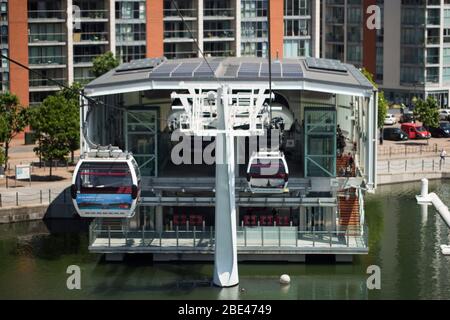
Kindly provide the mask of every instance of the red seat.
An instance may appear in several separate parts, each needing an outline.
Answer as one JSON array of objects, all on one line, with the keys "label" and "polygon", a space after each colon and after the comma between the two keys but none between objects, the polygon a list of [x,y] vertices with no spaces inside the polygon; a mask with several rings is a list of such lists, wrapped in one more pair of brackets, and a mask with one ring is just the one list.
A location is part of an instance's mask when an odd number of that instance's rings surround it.
[{"label": "red seat", "polygon": [[259,217],[260,225],[262,226],[266,226],[266,216],[262,215]]},{"label": "red seat", "polygon": [[272,215],[268,215],[267,217],[266,215],[267,220],[267,224],[268,226],[272,226],[273,224],[273,217]]},{"label": "red seat", "polygon": [[243,220],[244,222],[244,224],[245,226],[249,226],[250,224],[250,217],[249,215],[245,215]]},{"label": "red seat", "polygon": [[196,223],[198,226],[202,226],[203,224],[204,219],[202,215],[196,215]]},{"label": "red seat", "polygon": [[257,217],[256,215],[252,215],[251,218],[251,224],[252,226],[256,226],[257,224]]},{"label": "red seat", "polygon": [[174,225],[179,225],[179,216],[178,214],[174,214],[173,217],[173,221]]}]

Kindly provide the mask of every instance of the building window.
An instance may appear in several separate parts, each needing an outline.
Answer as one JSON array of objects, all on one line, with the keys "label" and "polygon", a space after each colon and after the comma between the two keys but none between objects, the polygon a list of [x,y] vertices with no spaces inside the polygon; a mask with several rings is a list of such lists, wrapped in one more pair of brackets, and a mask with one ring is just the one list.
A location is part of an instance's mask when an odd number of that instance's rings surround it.
[{"label": "building window", "polygon": [[443,70],[443,82],[447,82],[446,83],[450,82],[450,67],[444,67]]},{"label": "building window", "polygon": [[244,18],[265,17],[267,17],[268,0],[242,0],[241,3],[241,17]]},{"label": "building window", "polygon": [[306,16],[310,15],[310,0],[285,0],[284,3],[284,16]]},{"label": "building window", "polygon": [[283,47],[284,58],[292,58],[303,57],[307,56],[307,57],[311,56],[311,52],[310,41],[308,40],[295,40],[288,39],[284,40],[284,49]]}]

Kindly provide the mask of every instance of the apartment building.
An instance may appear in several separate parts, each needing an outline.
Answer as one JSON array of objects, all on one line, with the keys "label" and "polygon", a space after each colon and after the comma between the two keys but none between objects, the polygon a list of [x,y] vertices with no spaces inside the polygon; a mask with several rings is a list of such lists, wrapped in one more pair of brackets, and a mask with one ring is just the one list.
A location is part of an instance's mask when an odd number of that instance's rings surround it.
[{"label": "apartment building", "polygon": [[[322,4],[322,24],[323,34],[321,42],[322,48],[322,57],[331,58],[354,64],[359,67],[364,67],[370,71],[385,92],[386,97],[390,102],[410,104],[414,97],[434,96],[442,106],[448,106],[450,83],[450,0],[324,0]],[[368,17],[367,8],[372,5],[377,5],[380,9],[381,29],[369,30],[366,24]]]},{"label": "apartment building", "polygon": [[[33,70],[28,71],[5,60],[2,61],[0,79],[1,90],[10,90],[18,95],[24,105],[39,104],[44,98],[60,88],[46,77],[68,84],[76,81],[86,83],[93,79],[92,68],[92,58],[111,50],[122,62],[149,57],[165,56],[170,59],[197,57],[202,53],[207,56],[247,56],[268,57],[268,30],[271,29],[272,58],[310,56],[319,57],[320,43],[320,18],[320,0],[177,0],[176,4],[183,17],[179,13],[172,0],[0,0],[0,22],[1,34],[0,45],[2,52]],[[269,8],[271,13],[271,22],[267,19]]]}]

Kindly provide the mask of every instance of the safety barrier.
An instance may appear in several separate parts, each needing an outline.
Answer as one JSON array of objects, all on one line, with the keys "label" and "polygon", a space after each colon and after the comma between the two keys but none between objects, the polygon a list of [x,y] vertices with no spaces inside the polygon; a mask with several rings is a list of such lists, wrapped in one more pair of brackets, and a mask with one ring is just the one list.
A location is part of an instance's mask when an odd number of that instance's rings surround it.
[{"label": "safety barrier", "polygon": [[377,166],[377,170],[378,174],[407,173],[438,172],[450,172],[450,158],[443,162],[439,159],[407,159],[405,160],[379,160]]}]

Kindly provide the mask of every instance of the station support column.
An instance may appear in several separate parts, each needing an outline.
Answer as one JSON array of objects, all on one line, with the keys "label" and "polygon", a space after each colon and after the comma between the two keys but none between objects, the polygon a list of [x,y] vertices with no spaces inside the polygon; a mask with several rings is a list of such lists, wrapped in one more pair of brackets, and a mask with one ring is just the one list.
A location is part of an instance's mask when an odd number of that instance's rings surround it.
[{"label": "station support column", "polygon": [[218,127],[216,128],[222,132],[218,132],[216,143],[216,169],[215,192],[216,203],[215,204],[215,248],[214,271],[213,281],[216,286],[223,287],[232,287],[239,284],[237,257],[236,212],[235,193],[235,158],[234,143],[235,138],[232,133],[232,128],[228,128],[229,124],[228,88],[224,87],[218,90],[217,101]]}]

